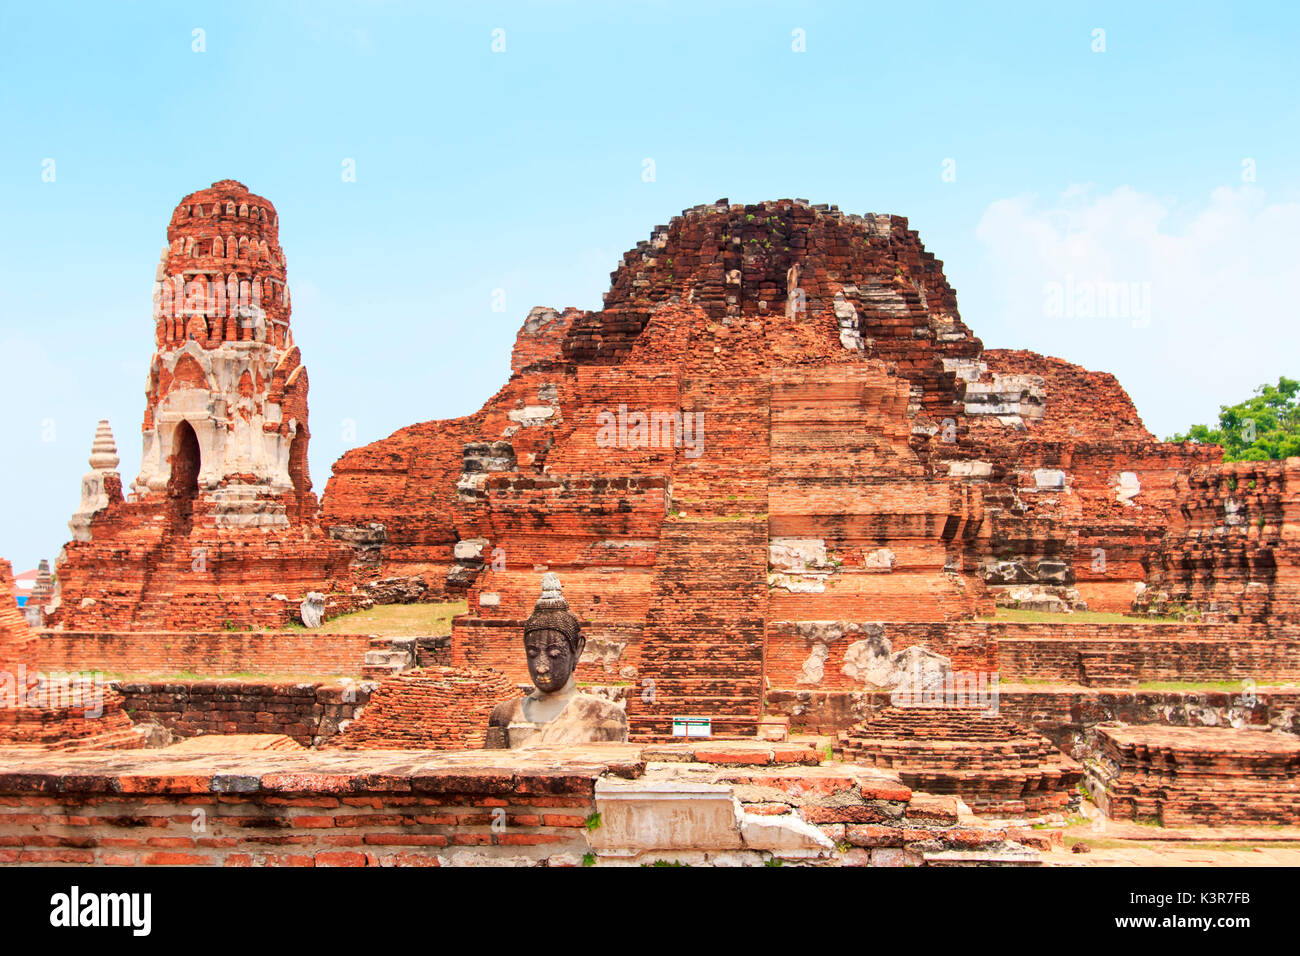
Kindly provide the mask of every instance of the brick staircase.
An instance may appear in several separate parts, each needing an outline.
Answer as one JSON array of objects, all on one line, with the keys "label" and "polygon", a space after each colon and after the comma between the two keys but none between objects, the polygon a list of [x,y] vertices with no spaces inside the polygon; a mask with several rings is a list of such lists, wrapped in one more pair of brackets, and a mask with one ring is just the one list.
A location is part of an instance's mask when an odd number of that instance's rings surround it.
[{"label": "brick staircase", "polygon": [[1049,740],[1005,718],[969,708],[929,707],[888,707],[838,737],[844,759],[898,772],[904,783],[923,792],[959,795],[977,814],[1014,815],[1064,810],[1072,800],[1083,770],[1075,761],[1056,750]]},{"label": "brick staircase", "polygon": [[652,598],[646,624],[639,681],[641,692],[628,699],[631,739],[644,741],[668,738],[673,716],[708,716],[715,736],[754,736],[761,713],[768,540],[766,495],[769,387],[765,378],[714,376],[683,381],[682,408],[705,413],[704,452],[693,460],[679,452],[674,466],[672,511],[662,525]]},{"label": "brick staircase", "polygon": [[149,556],[146,576],[133,626],[143,629],[173,629],[175,620],[212,620],[221,626],[224,619],[232,619],[235,615],[230,605],[241,600],[241,588],[233,581],[227,585],[219,584],[218,565],[228,559],[211,547],[202,558],[201,571],[195,569],[195,562],[200,559],[190,538],[169,531]]},{"label": "brick staircase", "polygon": [[371,680],[379,680],[394,676],[417,666],[417,638],[385,637],[376,636],[371,639],[369,649],[365,652],[362,679]]}]

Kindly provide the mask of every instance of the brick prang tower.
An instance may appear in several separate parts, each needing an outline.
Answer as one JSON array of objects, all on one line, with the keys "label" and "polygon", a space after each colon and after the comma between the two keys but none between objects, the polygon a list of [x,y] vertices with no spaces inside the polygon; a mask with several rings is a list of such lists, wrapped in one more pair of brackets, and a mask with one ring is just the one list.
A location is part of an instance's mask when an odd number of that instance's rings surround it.
[{"label": "brick prang tower", "polygon": [[350,549],[330,541],[317,526],[318,503],[308,474],[308,377],[290,328],[291,304],[275,206],[229,178],[186,196],[173,211],[155,276],[153,310],[155,346],[147,377],[140,471],[124,499],[118,475],[92,455],[92,468],[58,568],[59,593],[48,609],[48,623],[70,629],[140,627],[187,629],[278,626],[297,618],[299,604],[310,590],[328,594],[327,614],[351,608]]},{"label": "brick prang tower", "polygon": [[[290,329],[291,306],[284,254],[278,243],[278,217],[272,204],[234,180],[223,180],[184,198],[173,214],[155,280],[153,316],[156,324],[156,346],[147,381],[141,470],[132,488],[141,499],[173,492],[196,491],[211,502],[210,511],[219,527],[282,526],[297,522],[316,510],[307,465],[307,375]],[[270,507],[267,496],[281,499]]]}]

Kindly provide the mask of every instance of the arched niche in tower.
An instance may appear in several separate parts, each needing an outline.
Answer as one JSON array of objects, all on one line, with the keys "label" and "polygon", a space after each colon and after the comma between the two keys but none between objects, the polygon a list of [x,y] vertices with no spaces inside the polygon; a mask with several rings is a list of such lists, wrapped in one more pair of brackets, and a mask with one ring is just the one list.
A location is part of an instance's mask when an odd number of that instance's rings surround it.
[{"label": "arched niche in tower", "polygon": [[198,494],[198,480],[202,465],[200,443],[193,427],[188,421],[181,421],[175,427],[171,444],[170,469],[167,491],[169,497],[177,499],[192,499]]}]

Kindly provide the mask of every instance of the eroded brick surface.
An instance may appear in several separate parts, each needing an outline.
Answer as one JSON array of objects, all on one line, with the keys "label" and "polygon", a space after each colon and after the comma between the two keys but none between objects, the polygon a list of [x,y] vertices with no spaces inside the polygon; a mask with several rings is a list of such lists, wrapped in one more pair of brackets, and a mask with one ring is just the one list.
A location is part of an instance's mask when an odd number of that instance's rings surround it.
[{"label": "eroded brick surface", "polygon": [[364,749],[440,749],[454,750],[483,747],[489,717],[496,705],[518,696],[518,688],[501,673],[488,668],[478,669],[434,666],[409,670],[382,681],[361,709],[359,716],[328,742],[330,746],[345,750]]},{"label": "eroded brick surface", "polygon": [[1300,621],[1300,458],[1282,461],[1229,463],[1195,470],[1178,480],[1179,513],[1157,551],[1148,557],[1149,582],[1138,604],[1157,610],[1186,606],[1201,612],[1207,620],[1274,622],[1290,625],[1292,638]]}]

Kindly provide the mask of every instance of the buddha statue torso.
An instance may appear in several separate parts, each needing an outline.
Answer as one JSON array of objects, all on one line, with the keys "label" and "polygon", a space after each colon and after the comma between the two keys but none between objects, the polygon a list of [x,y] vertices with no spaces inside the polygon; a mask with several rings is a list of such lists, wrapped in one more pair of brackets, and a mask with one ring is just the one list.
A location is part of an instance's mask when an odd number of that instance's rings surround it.
[{"label": "buddha statue torso", "polygon": [[569,610],[556,575],[549,573],[543,577],[542,594],[524,627],[524,642],[530,675],[536,688],[532,693],[498,705],[491,714],[485,747],[504,748],[627,740],[628,728],[626,713],[616,704],[578,690],[574,677],[585,643],[578,619]]}]

